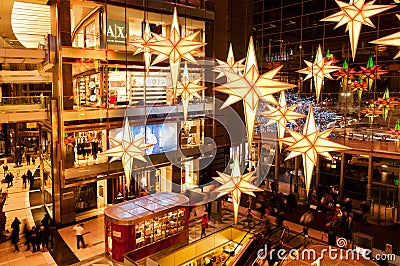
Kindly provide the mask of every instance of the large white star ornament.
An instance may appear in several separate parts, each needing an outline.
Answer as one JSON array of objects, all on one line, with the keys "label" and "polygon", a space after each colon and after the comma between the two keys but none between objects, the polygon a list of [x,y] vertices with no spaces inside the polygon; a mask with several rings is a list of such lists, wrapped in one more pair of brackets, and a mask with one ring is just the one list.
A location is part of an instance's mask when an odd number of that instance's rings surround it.
[{"label": "large white star ornament", "polygon": [[356,54],[357,47],[362,25],[366,25],[375,28],[375,27],[370,18],[371,17],[396,6],[397,5],[374,5],[375,0],[365,3],[365,0],[350,0],[350,3],[346,3],[338,0],[335,0],[341,10],[338,12],[321,20],[321,21],[338,22],[335,28],[339,27],[347,23],[346,31],[349,31],[349,35],[352,54],[353,61],[354,61]]},{"label": "large white star ornament", "polygon": [[303,74],[308,74],[304,79],[305,80],[312,78],[314,79],[314,85],[316,92],[317,103],[319,100],[321,91],[323,83],[325,77],[331,79],[333,79],[330,73],[336,71],[340,69],[340,67],[331,65],[333,61],[325,61],[321,51],[321,47],[319,46],[316,53],[314,63],[310,62],[311,61],[304,60],[307,66],[306,68],[296,71]]},{"label": "large white star ornament", "polygon": [[137,47],[137,48],[134,54],[135,55],[143,52],[143,56],[145,63],[146,73],[148,72],[150,67],[151,61],[151,57],[152,53],[158,54],[157,52],[153,51],[150,49],[150,45],[154,40],[151,35],[150,27],[148,22],[146,22],[144,34],[143,32],[143,38],[135,36],[135,39],[131,41],[130,42],[129,44],[134,46]]},{"label": "large white star ornament", "polygon": [[122,165],[124,169],[126,180],[126,185],[130,191],[130,183],[133,164],[134,158],[145,162],[147,161],[144,156],[146,152],[145,150],[154,145],[145,143],[145,137],[135,141],[130,130],[130,125],[128,119],[129,118],[125,118],[123,126],[123,132],[121,141],[117,140],[118,139],[109,138],[113,147],[101,153],[101,155],[110,156],[113,158],[109,161],[112,162],[121,158],[122,160]]},{"label": "large white star ornament", "polygon": [[311,104],[303,130],[303,134],[287,129],[291,136],[284,138],[278,140],[284,144],[289,145],[288,149],[290,153],[285,160],[287,160],[302,155],[307,196],[310,188],[313,170],[318,161],[318,154],[323,156],[333,161],[333,159],[329,152],[346,150],[351,148],[332,141],[328,140],[329,135],[335,129],[332,128],[319,133],[314,118],[313,106]]},{"label": "large white star ornament", "polygon": [[174,97],[176,96],[175,93],[176,85],[178,81],[179,67],[181,59],[184,59],[193,63],[197,64],[197,62],[193,55],[198,52],[199,48],[205,45],[205,42],[195,41],[193,40],[198,36],[199,32],[194,33],[189,36],[182,38],[180,35],[176,6],[174,9],[173,20],[171,27],[171,32],[169,37],[164,37],[160,35],[153,33],[154,40],[149,44],[149,48],[159,53],[152,63],[153,65],[165,60],[169,59],[170,64],[170,68],[172,80],[172,84],[174,89]]},{"label": "large white star ornament", "polygon": [[219,70],[223,72],[229,81],[225,84],[213,89],[230,95],[221,108],[222,109],[243,99],[244,110],[246,123],[248,143],[251,146],[254,134],[255,118],[258,108],[258,103],[260,99],[270,102],[278,106],[278,103],[272,94],[279,92],[296,87],[297,86],[287,83],[278,81],[274,79],[275,75],[279,72],[282,67],[282,65],[261,75],[259,74],[253,41],[251,36],[248,48],[244,73],[243,76],[223,69]]},{"label": "large white star ornament", "polygon": [[[371,42],[371,43],[376,44],[393,46],[400,47],[400,32],[399,32],[392,34],[382,38],[372,41]],[[400,50],[395,56],[393,59],[399,58],[400,56]],[[400,15],[396,14],[397,17],[400,21]]]},{"label": "large white star ornament", "polygon": [[181,96],[182,106],[183,104],[184,117],[184,121],[187,121],[187,117],[188,109],[189,102],[192,97],[201,98],[198,92],[202,90],[206,89],[206,87],[199,84],[200,83],[200,79],[193,81],[189,81],[189,77],[187,64],[185,61],[185,65],[183,75],[181,82],[178,82],[176,90],[176,96]]},{"label": "large white star ornament", "polygon": [[[217,72],[219,73],[216,79],[218,79],[224,76],[225,76],[224,71],[233,72],[231,73],[239,74],[237,75],[242,74],[242,73],[245,68],[243,64],[245,58],[242,59],[236,62],[234,58],[232,44],[230,44],[229,50],[228,52],[227,61],[225,62],[221,60],[217,59],[216,60],[219,65],[214,67],[213,71]],[[223,71],[220,70],[225,70]]]},{"label": "large white star ornament", "polygon": [[[290,107],[287,106],[286,97],[283,90],[280,95],[279,102],[279,106],[275,108],[275,107],[268,105],[267,106],[269,110],[260,114],[270,119],[266,125],[270,125],[274,123],[277,123],[278,134],[278,138],[283,138],[284,136],[287,123],[290,123],[294,125],[297,125],[295,120],[300,119],[305,117],[305,115],[300,113],[295,112],[296,107],[297,109],[297,104]],[[280,144],[280,149],[282,149],[282,143],[278,143]]]},{"label": "large white star ornament", "polygon": [[250,183],[258,176],[254,175],[255,171],[250,172],[244,175],[241,174],[239,161],[236,157],[234,160],[234,164],[231,175],[225,174],[226,173],[217,172],[219,176],[214,178],[218,182],[222,184],[221,186],[214,190],[214,192],[219,192],[218,198],[226,194],[231,193],[232,197],[233,204],[234,210],[234,216],[235,226],[237,223],[238,213],[241,196],[242,193],[255,197],[254,191],[263,191],[262,189]]}]

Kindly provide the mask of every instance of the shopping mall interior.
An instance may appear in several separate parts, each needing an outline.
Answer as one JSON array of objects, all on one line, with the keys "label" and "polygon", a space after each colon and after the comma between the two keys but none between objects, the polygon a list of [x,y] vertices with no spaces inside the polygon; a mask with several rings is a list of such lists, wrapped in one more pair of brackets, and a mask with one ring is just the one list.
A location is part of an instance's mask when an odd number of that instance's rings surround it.
[{"label": "shopping mall interior", "polygon": [[[352,251],[362,257],[343,260],[340,265],[400,265],[400,63],[400,0],[96,0],[0,0],[0,159],[3,175],[0,185],[0,265],[316,265],[333,263],[334,259],[324,255],[324,249],[331,246]],[[304,259],[298,254],[307,249],[313,249],[320,258]],[[268,250],[267,246],[282,250],[278,255]]]}]

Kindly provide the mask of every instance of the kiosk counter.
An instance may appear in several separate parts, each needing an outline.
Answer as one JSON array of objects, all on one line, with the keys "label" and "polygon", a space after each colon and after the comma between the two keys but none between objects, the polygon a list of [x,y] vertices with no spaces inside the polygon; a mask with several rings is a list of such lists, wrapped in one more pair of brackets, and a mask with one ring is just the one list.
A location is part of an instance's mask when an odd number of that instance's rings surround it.
[{"label": "kiosk counter", "polygon": [[154,194],[117,204],[106,208],[104,212],[105,220],[105,250],[106,256],[117,262],[124,262],[124,255],[128,256],[131,260],[138,260],[167,248],[174,246],[178,247],[188,243],[188,207],[189,199],[183,195],[171,192],[160,192]]}]

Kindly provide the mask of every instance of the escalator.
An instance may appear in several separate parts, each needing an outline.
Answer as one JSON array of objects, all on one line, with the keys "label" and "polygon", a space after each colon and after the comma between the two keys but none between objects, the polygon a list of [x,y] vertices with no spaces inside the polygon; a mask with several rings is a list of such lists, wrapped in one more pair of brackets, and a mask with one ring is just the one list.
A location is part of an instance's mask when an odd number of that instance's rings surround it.
[{"label": "escalator", "polygon": [[251,239],[241,250],[229,265],[273,265],[276,263],[280,263],[282,259],[292,250],[301,248],[304,244],[303,233],[291,233],[288,227],[286,226],[280,228],[276,228],[271,231],[264,234],[258,234]]}]

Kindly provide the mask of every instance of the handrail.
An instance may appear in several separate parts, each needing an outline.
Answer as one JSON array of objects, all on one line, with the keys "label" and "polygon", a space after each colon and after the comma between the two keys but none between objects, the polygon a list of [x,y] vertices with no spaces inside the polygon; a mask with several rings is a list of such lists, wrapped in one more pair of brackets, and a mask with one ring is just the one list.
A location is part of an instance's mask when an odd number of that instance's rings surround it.
[{"label": "handrail", "polygon": [[229,255],[223,264],[223,266],[225,266],[231,256],[236,253],[236,250],[238,247],[243,241],[245,239],[252,229],[261,224],[263,222],[258,222],[260,223],[254,223],[254,225],[248,229],[248,230],[244,236],[242,238],[238,244],[235,248],[232,253],[229,254]]}]

